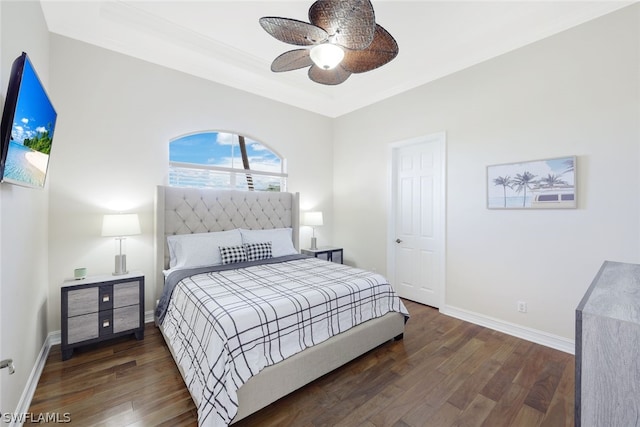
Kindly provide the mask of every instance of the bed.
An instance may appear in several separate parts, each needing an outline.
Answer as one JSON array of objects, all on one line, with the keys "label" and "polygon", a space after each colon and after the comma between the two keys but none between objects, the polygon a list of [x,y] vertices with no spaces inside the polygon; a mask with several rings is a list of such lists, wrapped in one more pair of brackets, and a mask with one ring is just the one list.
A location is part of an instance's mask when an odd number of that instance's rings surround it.
[{"label": "bed", "polygon": [[[199,425],[204,426],[225,425],[239,421],[282,397],[389,340],[401,339],[408,313],[383,276],[299,254],[299,195],[291,193],[259,192],[183,188],[158,186],[156,198],[156,261],[159,305],[156,311],[156,320],[198,409]],[[211,251],[206,251],[207,263],[199,260],[193,265],[181,265],[176,259],[176,248],[185,248],[197,241],[199,247],[212,236],[230,240],[215,256],[226,262],[235,261],[237,232],[242,238],[245,258],[223,265],[210,261]],[[225,326],[211,314],[217,310],[227,314],[235,309],[260,319],[260,326],[244,327],[240,320],[228,321]],[[298,308],[309,300],[314,311],[324,304],[335,317]],[[287,309],[296,306],[295,313],[276,319],[269,313]],[[222,362],[223,356],[209,356],[211,348],[223,347],[227,354]],[[304,288],[304,296],[291,296],[288,287]],[[345,288],[353,294],[327,298]],[[356,311],[349,314],[340,312],[345,305],[353,306]],[[203,311],[204,301],[215,306],[209,311]],[[331,278],[329,288],[316,286]],[[276,336],[276,344],[262,336]],[[256,329],[262,330],[260,337],[253,336]],[[249,352],[237,358],[239,349]],[[196,353],[194,342],[202,349]],[[214,377],[216,385],[212,385],[209,377]],[[347,283],[345,275],[354,276]],[[291,240],[284,244],[283,235]],[[230,304],[222,308],[222,300]],[[219,365],[227,368],[218,372]],[[229,333],[230,324],[235,334]]]}]

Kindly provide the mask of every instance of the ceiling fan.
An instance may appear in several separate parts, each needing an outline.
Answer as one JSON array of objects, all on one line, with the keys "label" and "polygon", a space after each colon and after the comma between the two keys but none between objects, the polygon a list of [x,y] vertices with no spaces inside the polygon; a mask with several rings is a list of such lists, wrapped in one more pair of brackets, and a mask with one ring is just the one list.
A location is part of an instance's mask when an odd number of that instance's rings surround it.
[{"label": "ceiling fan", "polygon": [[267,32],[280,41],[294,45],[307,47],[286,52],[276,58],[271,65],[272,72],[281,72],[294,70],[310,66],[308,76],[312,81],[327,85],[336,85],[342,83],[353,73],[361,73],[373,70],[393,60],[398,54],[398,46],[394,38],[381,26],[376,24],[373,6],[369,0],[318,0],[311,5],[308,14],[310,23],[289,18],[275,17],[263,17],[258,21]]}]

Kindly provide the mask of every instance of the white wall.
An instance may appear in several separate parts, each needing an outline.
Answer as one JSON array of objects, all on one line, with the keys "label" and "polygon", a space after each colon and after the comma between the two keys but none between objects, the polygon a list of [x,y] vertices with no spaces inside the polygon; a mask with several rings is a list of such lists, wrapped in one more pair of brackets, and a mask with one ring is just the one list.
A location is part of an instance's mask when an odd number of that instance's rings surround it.
[{"label": "white wall", "polygon": [[[387,190],[388,144],[426,134],[447,131],[446,305],[570,339],[574,337],[574,309],[604,260],[640,262],[639,226],[640,92],[640,5],[633,6],[337,119],[335,123],[334,152],[334,243],[345,247],[345,258],[356,265],[386,271],[386,232],[390,202]],[[579,209],[573,210],[499,211],[486,209],[486,165],[577,155]],[[528,302],[528,314],[516,313],[516,300]]]},{"label": "white wall", "polygon": [[[300,192],[302,208],[332,211],[332,136],[330,119],[103,49],[56,35],[51,35],[52,93],[59,115],[50,168],[49,309],[49,331],[60,330],[60,285],[65,278],[72,277],[74,268],[87,267],[90,274],[108,274],[113,271],[114,239],[100,237],[102,216],[116,203],[123,209],[140,214],[143,235],[127,238],[128,270],[142,270],[146,275],[146,310],[153,310],[156,294],[153,248],[153,204],[156,184],[166,184],[168,164],[168,141],[177,136],[201,130],[228,130],[247,135],[270,146],[288,161],[288,191]],[[330,221],[324,228],[325,236],[331,233]],[[311,233],[307,229],[302,239],[303,246]]]},{"label": "white wall", "polygon": [[[14,413],[47,333],[47,301],[49,293],[47,264],[48,204],[48,182],[44,190],[25,188],[2,183],[0,188],[0,335],[2,342],[1,358],[14,358],[16,373],[10,376],[7,369],[0,371],[0,384],[1,390],[0,413]],[[2,2],[0,4],[1,15],[0,33],[0,87],[3,106],[12,63],[23,51],[27,52],[45,87],[50,88],[49,69],[49,36],[39,2]]]}]

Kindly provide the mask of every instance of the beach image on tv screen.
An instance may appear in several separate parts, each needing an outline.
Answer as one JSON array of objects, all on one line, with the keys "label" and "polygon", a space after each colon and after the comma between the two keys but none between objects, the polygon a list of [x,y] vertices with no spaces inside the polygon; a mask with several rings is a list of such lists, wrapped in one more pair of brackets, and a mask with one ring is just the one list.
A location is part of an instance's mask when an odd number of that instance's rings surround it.
[{"label": "beach image on tv screen", "polygon": [[16,182],[34,186],[43,186],[47,169],[57,114],[54,109],[35,72],[28,59],[25,64],[12,126],[11,135],[5,167],[4,178]]}]

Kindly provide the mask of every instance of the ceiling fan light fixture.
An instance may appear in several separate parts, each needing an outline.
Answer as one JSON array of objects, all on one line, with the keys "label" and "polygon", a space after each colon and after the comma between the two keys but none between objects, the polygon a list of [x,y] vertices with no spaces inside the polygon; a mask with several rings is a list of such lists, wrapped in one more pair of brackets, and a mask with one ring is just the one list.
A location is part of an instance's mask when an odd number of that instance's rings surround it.
[{"label": "ceiling fan light fixture", "polygon": [[344,49],[337,45],[329,42],[317,45],[311,48],[309,54],[313,62],[319,67],[323,69],[328,70],[335,68],[343,59],[345,55]]},{"label": "ceiling fan light fixture", "polygon": [[290,71],[308,67],[308,78],[317,83],[327,85],[337,85],[343,83],[353,73],[361,73],[373,70],[384,65],[394,59],[398,53],[398,45],[394,38],[381,26],[375,22],[375,15],[371,0],[317,0],[310,6],[308,14],[309,22],[288,18],[268,16],[259,19],[260,25],[272,36],[282,42],[305,47],[286,52],[276,57],[270,66],[273,72]]}]

